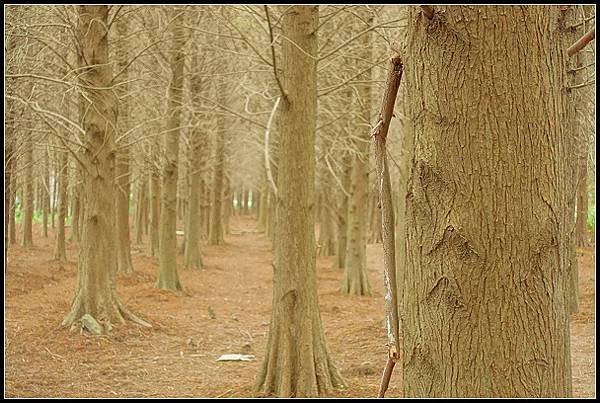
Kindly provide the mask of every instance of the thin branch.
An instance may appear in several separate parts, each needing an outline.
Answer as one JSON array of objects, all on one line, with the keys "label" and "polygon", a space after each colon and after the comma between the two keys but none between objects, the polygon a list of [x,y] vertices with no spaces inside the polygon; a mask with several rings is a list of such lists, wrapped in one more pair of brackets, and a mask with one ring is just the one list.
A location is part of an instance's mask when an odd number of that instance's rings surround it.
[{"label": "thin branch", "polygon": [[[287,96],[280,79],[277,69],[276,62],[275,47],[272,28],[269,13],[267,5],[264,5],[264,8],[266,16],[268,27],[270,39],[270,45],[272,56],[272,64],[275,78],[280,89],[281,95],[285,99],[287,99]],[[279,97],[277,101],[279,103]]]},{"label": "thin branch", "polygon": [[584,35],[576,42],[570,47],[568,48],[567,52],[568,56],[572,56],[581,50],[590,42],[595,38],[595,27],[589,31],[589,32]]},{"label": "thin branch", "polygon": [[361,36],[375,29],[386,25],[392,23],[402,21],[402,19],[397,19],[395,20],[387,21],[383,23],[371,26],[360,32],[355,35],[334,49],[318,59],[320,61],[327,58],[331,56],[341,49]]},{"label": "thin branch", "polygon": [[268,120],[266,129],[265,134],[265,144],[264,148],[265,160],[265,165],[267,176],[272,187],[274,193],[277,197],[277,188],[273,179],[271,170],[270,166],[269,149],[269,137],[271,124],[277,108],[281,99],[282,98],[278,97],[271,112],[270,116]]}]

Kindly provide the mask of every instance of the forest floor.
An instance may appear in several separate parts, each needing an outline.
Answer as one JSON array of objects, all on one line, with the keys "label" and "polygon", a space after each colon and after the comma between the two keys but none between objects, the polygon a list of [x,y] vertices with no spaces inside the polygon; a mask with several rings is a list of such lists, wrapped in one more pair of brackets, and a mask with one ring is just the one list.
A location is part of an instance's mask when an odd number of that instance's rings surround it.
[{"label": "forest floor", "polygon": [[[257,396],[253,389],[266,346],[272,299],[272,253],[269,238],[255,230],[255,221],[247,217],[231,217],[231,232],[223,246],[205,246],[203,250],[204,268],[200,270],[182,270],[182,256],[178,256],[183,292],[171,292],[154,289],[158,260],[145,256],[145,246],[135,245],[132,252],[135,273],[118,277],[118,292],[122,303],[154,326],[150,329],[131,324],[115,326],[109,336],[94,336],[58,327],[68,310],[76,285],[77,243],[69,243],[67,249],[68,262],[62,264],[52,261],[53,233],[47,238],[35,235],[33,249],[12,245],[8,251],[9,263],[5,271],[5,397],[246,397]],[[333,358],[348,386],[331,396],[350,397],[376,397],[387,354],[386,335],[383,324],[382,244],[368,245],[369,280],[374,291],[372,297],[349,297],[338,292],[343,272],[332,267],[333,257],[318,257],[317,262],[320,307],[327,343]],[[595,397],[595,269],[594,248],[580,250],[580,313],[573,316],[571,331],[574,396],[579,397]],[[247,362],[216,362],[219,356],[227,353],[253,354],[257,359]],[[401,379],[395,371],[386,397],[401,396]]]}]

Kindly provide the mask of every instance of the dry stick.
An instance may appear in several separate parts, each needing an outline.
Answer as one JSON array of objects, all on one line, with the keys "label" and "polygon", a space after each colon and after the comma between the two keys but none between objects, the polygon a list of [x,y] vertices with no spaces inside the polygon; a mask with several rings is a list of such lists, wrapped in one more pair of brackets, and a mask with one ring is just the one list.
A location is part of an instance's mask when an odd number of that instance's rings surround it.
[{"label": "dry stick", "polygon": [[570,47],[568,48],[567,52],[568,56],[572,56],[576,53],[580,51],[582,49],[590,42],[595,38],[595,27],[583,36],[576,42]]},{"label": "dry stick", "polygon": [[270,164],[271,166],[269,155],[269,137],[271,124],[277,108],[282,97],[278,97],[270,114],[265,133],[265,145],[264,149],[265,159],[265,165],[267,176],[272,187],[274,193],[277,197],[277,188],[274,181],[272,174]]},{"label": "dry stick", "polygon": [[396,56],[390,59],[390,67],[378,122],[373,133],[375,144],[375,153],[377,176],[379,187],[379,201],[382,218],[382,229],[384,256],[385,313],[389,349],[387,362],[379,392],[378,397],[383,397],[388,387],[392,371],[399,355],[399,325],[397,301],[397,290],[395,264],[394,216],[392,201],[391,188],[386,151],[386,143],[387,135],[390,124],[403,70],[403,65],[400,57]]},{"label": "dry stick", "polygon": [[420,6],[422,10],[424,15],[429,19],[432,19],[434,15],[434,11],[435,12],[433,7],[429,5],[422,5]]}]

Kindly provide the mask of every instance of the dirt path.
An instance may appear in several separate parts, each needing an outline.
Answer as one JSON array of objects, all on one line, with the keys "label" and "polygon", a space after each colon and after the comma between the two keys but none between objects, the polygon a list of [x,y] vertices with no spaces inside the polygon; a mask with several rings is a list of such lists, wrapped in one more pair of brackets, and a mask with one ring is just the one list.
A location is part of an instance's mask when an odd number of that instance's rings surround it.
[{"label": "dirt path", "polygon": [[[67,251],[69,262],[61,265],[52,261],[52,238],[36,238],[36,247],[29,250],[13,245],[9,251],[9,265],[5,272],[5,391],[6,397],[157,397],[161,396],[182,397],[247,397],[255,395],[252,389],[264,353],[271,306],[272,256],[270,243],[264,235],[254,232],[255,222],[247,218],[233,217],[232,234],[226,237],[226,245],[204,248],[205,269],[197,271],[179,270],[184,293],[161,291],[153,288],[158,263],[134,248],[133,259],[135,274],[118,278],[118,292],[126,306],[155,325],[151,330],[132,325],[115,327],[110,337],[93,337],[57,328],[68,309],[75,288],[77,245],[70,244]],[[345,297],[338,292],[342,272],[331,268],[332,258],[318,258],[319,297],[326,336],[331,353],[348,386],[336,396],[376,396],[381,373],[386,355],[383,315],[381,245],[368,245],[369,278],[375,294],[371,297]],[[594,263],[592,252],[588,249],[582,259],[580,280],[581,312],[573,318],[572,335],[574,391],[578,397],[592,397],[595,393]],[[224,353],[255,354],[256,360],[249,362],[215,362]],[[397,372],[387,396],[400,396],[401,385]],[[209,306],[215,317],[211,318]]]}]

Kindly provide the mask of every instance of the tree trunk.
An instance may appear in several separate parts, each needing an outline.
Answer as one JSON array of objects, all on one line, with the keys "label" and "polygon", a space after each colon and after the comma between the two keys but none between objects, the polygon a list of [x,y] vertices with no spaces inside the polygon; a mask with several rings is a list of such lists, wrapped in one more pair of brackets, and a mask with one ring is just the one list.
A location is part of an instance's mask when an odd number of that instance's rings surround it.
[{"label": "tree trunk", "polygon": [[48,236],[48,224],[49,202],[49,157],[48,150],[44,150],[44,162],[42,184],[41,194],[42,204],[42,235],[47,238]]},{"label": "tree trunk", "polygon": [[[7,250],[9,243],[9,237],[15,237],[10,232],[11,223],[14,223],[14,188],[13,181],[14,175],[13,170],[15,158],[14,147],[14,131],[12,128],[15,120],[11,119],[7,122],[5,154],[4,160],[5,168],[4,174],[5,182],[5,194],[4,198],[5,204],[4,215],[5,219],[4,224],[4,260],[5,268],[7,265]],[[8,113],[6,114],[12,118],[12,114]]]},{"label": "tree trunk", "polygon": [[[116,154],[116,163],[115,167],[116,181],[116,193],[115,197],[116,209],[115,221],[117,238],[116,241],[117,247],[116,272],[122,274],[128,274],[133,272],[133,268],[131,254],[129,216],[130,180],[130,166],[129,162],[130,156],[129,148],[126,146],[120,146]],[[127,96],[128,86],[127,82],[129,75],[126,70],[120,79],[124,81],[118,87],[119,98],[121,99],[119,106],[119,112],[118,127],[120,131],[120,136],[127,132],[128,127],[129,110],[127,102],[124,100]],[[127,68],[128,59],[126,46],[127,30],[128,20],[123,18],[117,22],[118,35],[122,42],[120,47],[117,50],[118,65],[119,71]]]},{"label": "tree trunk", "polygon": [[33,205],[34,199],[33,176],[33,148],[34,144],[31,137],[34,133],[29,133],[27,143],[28,143],[25,152],[25,176],[23,204],[23,246],[28,247],[33,246],[33,235],[32,228],[34,207]]},{"label": "tree trunk", "polygon": [[265,357],[258,379],[258,388],[267,395],[304,397],[322,395],[343,384],[327,350],[319,310],[315,268],[314,201],[314,175],[315,157],[314,144],[316,121],[316,61],[303,52],[316,56],[317,42],[318,6],[290,6],[283,18],[283,34],[290,40],[283,43],[283,55],[284,87],[287,92],[282,104],[282,130],[280,154],[278,180],[277,213],[273,294],[273,309]]},{"label": "tree trunk", "polygon": [[163,176],[160,219],[159,262],[159,272],[156,287],[161,289],[182,290],[177,271],[177,242],[176,237],[178,165],[179,143],[183,82],[184,56],[183,25],[183,12],[179,10],[169,10],[169,18],[173,20],[171,24],[172,46],[170,63],[172,76],[169,86],[167,132],[165,136],[165,162]]},{"label": "tree trunk", "polygon": [[320,213],[319,222],[320,220],[319,236],[317,252],[317,256],[333,256],[335,253],[335,234],[333,218],[332,205],[327,193],[330,188],[327,184],[327,191],[321,193],[322,201],[319,209]]},{"label": "tree trunk", "polygon": [[17,244],[16,233],[16,210],[17,182],[17,177],[14,172],[17,172],[17,157],[15,154],[11,161],[11,175],[10,190],[11,188],[10,197],[10,203],[9,232],[9,240],[10,244]]},{"label": "tree trunk", "polygon": [[[369,173],[369,151],[371,112],[371,69],[360,75],[358,79],[366,83],[357,85],[359,108],[360,124],[354,125],[355,129],[353,144],[356,151],[352,158],[351,176],[348,203],[347,243],[344,267],[345,271],[340,291],[345,294],[360,295],[371,295],[371,288],[368,280],[367,271],[366,249],[368,225],[368,210],[364,207],[368,205]],[[371,64],[372,54],[372,45],[369,33],[363,35],[358,39],[359,57],[360,63],[355,67],[360,71]],[[369,27],[373,25],[373,18],[370,10],[359,9]]]},{"label": "tree trunk", "polygon": [[403,384],[405,397],[571,397],[570,327],[568,307],[570,271],[569,198],[572,193],[573,138],[566,134],[561,117],[566,114],[564,52],[557,28],[559,8],[554,6],[437,6],[431,21],[415,7],[410,10],[406,72],[410,113],[415,132],[413,160],[407,193],[407,263],[403,287]]},{"label": "tree trunk", "polygon": [[154,256],[158,253],[159,235],[160,200],[160,179],[156,171],[152,171],[150,175],[150,226],[149,224],[150,239],[148,252],[150,256]]},{"label": "tree trunk", "polygon": [[345,265],[346,256],[348,227],[347,223],[348,217],[348,201],[349,199],[345,192],[349,191],[351,178],[351,155],[348,153],[343,156],[342,165],[345,169],[341,180],[342,184],[343,190],[339,192],[339,196],[340,202],[338,203],[339,207],[337,211],[337,252],[334,263],[334,268],[343,269]]},{"label": "tree trunk", "polygon": [[[224,243],[224,231],[222,219],[223,214],[224,182],[225,146],[225,131],[226,129],[224,119],[221,115],[217,115],[217,129],[216,150],[213,183],[212,191],[211,210],[208,243],[210,245],[220,245]],[[222,83],[219,87],[219,93],[225,91],[225,87]],[[224,99],[224,95],[220,95],[220,99]]]},{"label": "tree trunk", "polygon": [[585,247],[589,246],[587,234],[588,197],[587,182],[587,156],[581,159],[580,157],[578,171],[579,173],[577,195],[577,208],[576,231],[576,245],[579,247]]},{"label": "tree trunk", "polygon": [[135,217],[135,241],[137,245],[143,243],[143,237],[145,224],[145,220],[147,205],[146,201],[147,183],[147,178],[145,174],[141,174],[141,178],[138,183],[137,190],[137,197]]},{"label": "tree trunk", "polygon": [[[201,254],[201,233],[200,198],[202,194],[201,179],[203,160],[202,162],[203,153],[202,149],[206,142],[201,130],[197,126],[191,134],[190,169],[188,173],[190,180],[190,185],[188,188],[188,195],[189,205],[185,231],[186,239],[184,257],[184,268],[187,269],[191,268],[198,269],[202,268],[203,264]],[[200,75],[195,75],[192,79],[192,94],[199,94],[202,90],[202,84]],[[194,56],[194,65],[199,65],[198,56]],[[201,105],[194,105],[194,109],[199,109]]]},{"label": "tree trunk", "polygon": [[67,203],[68,171],[67,173],[68,163],[68,154],[64,151],[61,156],[59,173],[58,178],[58,191],[59,195],[58,218],[57,228],[55,237],[54,254],[54,259],[60,261],[66,261],[67,259],[66,255],[65,234],[65,224],[67,209]]},{"label": "tree trunk", "polygon": [[[85,150],[79,157],[86,166],[82,169],[85,210],[78,265],[77,287],[70,312],[62,322],[63,326],[71,325],[85,314],[89,314],[97,320],[106,324],[105,330],[110,329],[110,323],[118,323],[128,319],[147,325],[126,310],[118,299],[112,265],[115,245],[112,237],[114,221],[114,160],[115,156],[114,129],[117,122],[117,100],[112,90],[98,89],[111,87],[112,71],[108,56],[108,44],[106,28],[108,21],[108,6],[78,6],[78,39],[80,81],[87,86],[80,89],[85,92],[80,98],[80,109],[87,112],[82,115],[85,134]],[[90,107],[89,101],[95,106]]]}]

